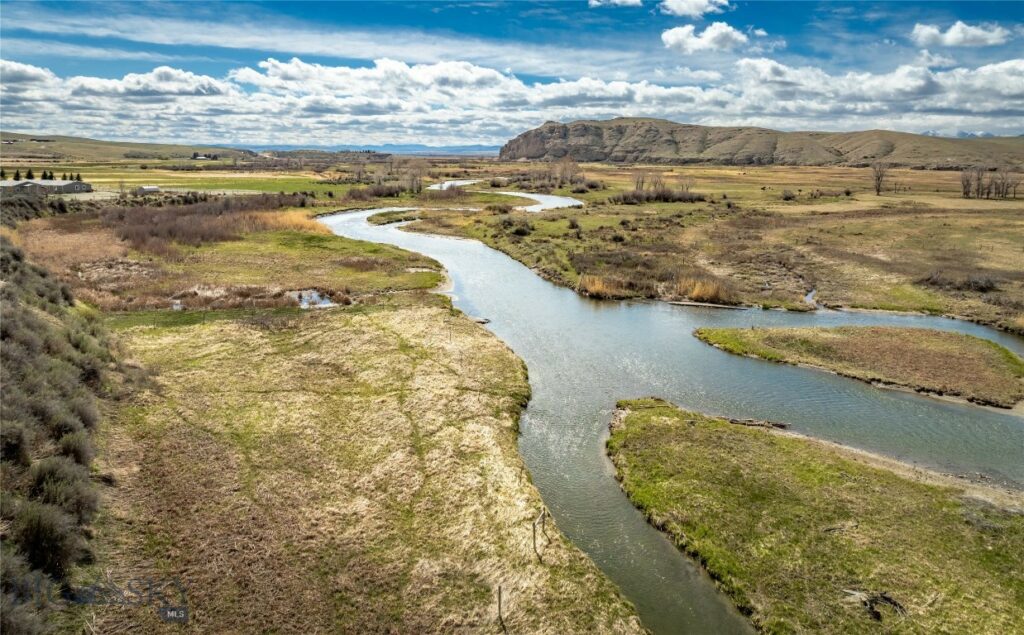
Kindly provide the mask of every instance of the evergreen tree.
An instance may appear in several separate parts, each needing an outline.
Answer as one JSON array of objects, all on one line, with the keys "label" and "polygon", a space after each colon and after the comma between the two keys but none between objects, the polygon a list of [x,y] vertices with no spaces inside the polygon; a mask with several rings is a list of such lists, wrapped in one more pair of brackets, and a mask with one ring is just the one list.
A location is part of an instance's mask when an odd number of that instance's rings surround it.
[{"label": "evergreen tree", "polygon": [[67,173],[62,173],[62,180],[68,180],[68,178]]},{"label": "evergreen tree", "polygon": [[79,173],[75,175],[75,180],[81,182],[82,180],[81,174]]},{"label": "evergreen tree", "polygon": [[21,180],[21,176],[19,168],[18,170],[17,168],[14,176],[14,180],[16,181],[20,181]]},{"label": "evergreen tree", "polygon": [[31,180],[35,178],[33,172],[31,168],[28,168],[25,178],[28,180]]},{"label": "evergreen tree", "polygon": [[3,168],[0,168],[0,180],[6,180],[7,177],[6,172]]}]

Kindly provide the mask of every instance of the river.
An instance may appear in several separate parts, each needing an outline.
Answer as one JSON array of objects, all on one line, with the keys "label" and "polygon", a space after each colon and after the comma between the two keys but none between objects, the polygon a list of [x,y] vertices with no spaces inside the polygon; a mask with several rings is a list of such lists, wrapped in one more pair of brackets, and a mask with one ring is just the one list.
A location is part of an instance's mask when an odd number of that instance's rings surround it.
[{"label": "river", "polygon": [[534,482],[562,531],[594,560],[638,610],[644,625],[655,633],[751,633],[749,624],[711,584],[707,576],[644,519],[620,490],[603,448],[616,399],[654,395],[693,410],[740,418],[749,417],[789,422],[796,431],[953,473],[981,473],[995,480],[1024,487],[1024,417],[876,387],[816,370],[775,364],[724,353],[693,338],[692,331],[701,326],[795,326],[894,325],[951,330],[986,337],[1024,355],[1024,340],[978,325],[939,317],[862,312],[819,311],[810,313],[752,310],[735,311],[647,302],[591,300],[548,282],[517,261],[476,241],[406,232],[396,225],[374,226],[365,221],[376,209],[321,218],[337,235],[394,245],[430,256],[444,265],[453,284],[450,292],[454,305],[469,315],[490,319],[488,327],[526,362],[533,395],[521,421],[520,449]]}]

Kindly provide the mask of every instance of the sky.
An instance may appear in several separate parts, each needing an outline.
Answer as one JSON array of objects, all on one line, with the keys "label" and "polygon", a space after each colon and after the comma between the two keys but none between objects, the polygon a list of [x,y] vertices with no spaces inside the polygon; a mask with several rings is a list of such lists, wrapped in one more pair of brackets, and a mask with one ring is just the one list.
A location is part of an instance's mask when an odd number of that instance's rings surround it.
[{"label": "sky", "polygon": [[554,2],[214,2],[0,2],[0,125],[4,130],[150,142],[322,145],[351,144],[497,145],[544,122],[636,116],[664,118],[684,123],[834,131],[888,129],[953,136],[959,133],[1024,134],[1024,2],[805,2],[714,0],[565,0]]}]

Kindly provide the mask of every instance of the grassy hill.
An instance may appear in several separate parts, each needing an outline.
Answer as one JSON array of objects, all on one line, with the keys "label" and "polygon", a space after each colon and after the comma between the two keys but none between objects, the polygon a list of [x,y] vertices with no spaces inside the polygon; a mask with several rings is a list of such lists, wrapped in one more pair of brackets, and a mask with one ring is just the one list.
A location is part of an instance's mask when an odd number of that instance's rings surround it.
[{"label": "grassy hill", "polygon": [[40,134],[25,134],[9,132],[0,132],[0,139],[3,143],[0,152],[4,159],[43,159],[89,161],[113,161],[125,159],[182,159],[191,157],[193,153],[216,154],[223,158],[251,156],[249,151],[214,146],[138,143],[114,141],[104,141],[78,137]]},{"label": "grassy hill", "polygon": [[712,127],[682,124],[661,119],[617,118],[604,121],[548,122],[509,141],[501,150],[500,157],[506,160],[533,159],[556,159],[569,155],[579,161],[635,162],[640,163],[708,163],[750,165],[829,165],[864,166],[876,161],[884,161],[897,166],[948,169],[977,165],[1024,166],[1024,137],[952,139],[881,130],[844,133],[810,132],[786,132],[754,127]]}]

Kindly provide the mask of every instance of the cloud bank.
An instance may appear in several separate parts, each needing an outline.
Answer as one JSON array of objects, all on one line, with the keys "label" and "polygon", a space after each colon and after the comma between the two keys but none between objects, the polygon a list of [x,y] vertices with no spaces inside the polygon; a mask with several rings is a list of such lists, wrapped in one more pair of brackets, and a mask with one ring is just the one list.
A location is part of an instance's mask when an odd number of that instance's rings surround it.
[{"label": "cloud bank", "polygon": [[61,77],[46,68],[0,59],[0,98],[6,128],[138,140],[327,144],[420,143],[442,144],[499,143],[544,121],[621,116],[651,116],[707,125],[757,125],[785,129],[846,130],[883,127],[915,131],[978,129],[1018,135],[1024,115],[1024,58],[967,68],[936,69],[947,62],[928,55],[884,73],[858,72],[830,74],[814,66],[788,65],[766,57],[743,57],[726,74],[680,67],[665,75],[698,79],[705,85],[666,85],[647,80],[627,81],[593,78],[527,82],[511,74],[466,61],[412,64],[382,57],[369,66],[327,65],[301,60],[268,58],[253,66],[240,66],[218,78],[164,65],[112,79],[85,75]]}]

